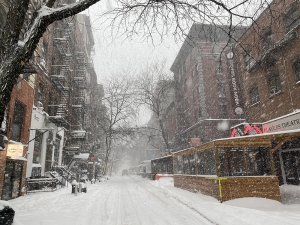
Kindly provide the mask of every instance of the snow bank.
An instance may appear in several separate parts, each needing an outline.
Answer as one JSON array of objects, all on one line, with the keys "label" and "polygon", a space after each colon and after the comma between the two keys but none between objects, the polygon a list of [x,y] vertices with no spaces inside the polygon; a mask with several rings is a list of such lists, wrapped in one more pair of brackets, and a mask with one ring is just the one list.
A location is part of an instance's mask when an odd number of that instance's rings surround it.
[{"label": "snow bank", "polygon": [[256,209],[266,211],[279,211],[281,210],[283,205],[279,202],[274,200],[262,198],[251,197],[247,197],[245,198],[241,198],[227,201],[222,204],[224,204],[232,206],[242,207],[245,208]]},{"label": "snow bank", "polygon": [[282,202],[286,204],[300,204],[300,186],[292,185],[283,185],[281,186],[280,187],[280,191],[282,199]]}]

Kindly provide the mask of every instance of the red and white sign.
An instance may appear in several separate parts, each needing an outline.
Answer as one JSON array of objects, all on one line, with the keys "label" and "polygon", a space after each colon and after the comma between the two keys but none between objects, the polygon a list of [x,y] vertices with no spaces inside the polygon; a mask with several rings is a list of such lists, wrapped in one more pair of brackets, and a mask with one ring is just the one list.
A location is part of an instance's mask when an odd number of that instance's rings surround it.
[{"label": "red and white sign", "polygon": [[292,113],[266,122],[262,124],[263,131],[264,133],[277,132],[291,130],[300,129],[300,111],[299,111]]}]

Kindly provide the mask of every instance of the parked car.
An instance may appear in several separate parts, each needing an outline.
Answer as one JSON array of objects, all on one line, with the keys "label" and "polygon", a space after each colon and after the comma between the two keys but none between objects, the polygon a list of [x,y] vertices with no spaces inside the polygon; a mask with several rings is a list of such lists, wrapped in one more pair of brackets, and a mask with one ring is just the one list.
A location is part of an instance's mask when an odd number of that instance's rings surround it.
[{"label": "parked car", "polygon": [[13,208],[5,201],[0,201],[0,224],[7,225],[12,225],[14,218],[15,212]]},{"label": "parked car", "polygon": [[87,188],[86,181],[85,179],[81,179],[79,183],[80,186],[81,184],[81,191],[86,193],[87,192]]}]

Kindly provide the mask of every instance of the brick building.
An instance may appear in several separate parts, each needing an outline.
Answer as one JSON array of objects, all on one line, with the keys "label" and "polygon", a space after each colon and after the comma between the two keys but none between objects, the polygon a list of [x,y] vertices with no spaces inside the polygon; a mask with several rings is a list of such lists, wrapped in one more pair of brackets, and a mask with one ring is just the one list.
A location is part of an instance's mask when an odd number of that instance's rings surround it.
[{"label": "brick building", "polygon": [[[253,123],[257,122],[262,124],[263,132],[294,132],[290,130],[300,129],[300,66],[300,53],[299,55],[300,41],[299,35],[300,27],[300,5],[299,1],[289,0],[282,1],[278,0],[274,0],[269,6],[256,20],[240,38],[234,50],[237,70],[242,88],[245,101],[245,115],[247,122]],[[272,152],[272,156],[276,163],[276,174],[280,179],[280,183],[295,184],[299,184],[300,174],[300,153],[299,149],[300,137],[295,136],[293,139],[283,140],[277,143],[273,143],[274,150]]]},{"label": "brick building", "polygon": [[298,1],[290,0],[283,1],[275,0],[270,5],[270,9],[264,11],[256,21],[244,34],[239,40],[235,50],[235,56],[238,67],[236,72],[240,75],[245,103],[246,119],[250,122],[264,122],[284,115],[292,112],[300,108],[300,57],[299,53],[300,41],[298,34],[300,30],[300,5]]},{"label": "brick building", "polygon": [[[175,85],[175,103],[177,118],[177,141],[180,147],[187,147],[192,137],[197,143],[206,142],[214,139],[228,136],[228,126],[233,122],[237,122],[240,116],[235,113],[235,108],[232,103],[231,86],[225,53],[229,49],[225,48],[228,43],[230,47],[229,39],[226,31],[229,27],[201,24],[194,24],[191,28],[188,35],[181,48],[170,70],[174,73]],[[237,37],[245,30],[238,27],[232,34]]]},{"label": "brick building", "polygon": [[[13,89],[9,105],[7,109],[5,124],[2,127],[2,131],[4,131],[9,141],[4,151],[1,151],[0,160],[0,188],[1,198],[6,200],[20,196],[22,193],[22,189],[25,185],[26,163],[27,146],[29,139],[29,131],[31,123],[31,117],[33,105],[33,100],[34,94],[33,83],[28,76],[25,80],[23,75],[21,75],[17,83]],[[15,150],[18,145],[20,150]]]},{"label": "brick building", "polygon": [[[92,153],[101,138],[97,132],[96,127],[92,125],[92,121],[99,113],[99,107],[102,106],[103,87],[98,85],[96,73],[93,67],[92,56],[94,42],[89,17],[85,15],[77,15],[72,18],[56,22],[49,26],[40,40],[32,58],[21,75],[18,83],[13,90],[5,121],[1,126],[1,137],[5,134],[10,141],[4,150],[0,151],[0,190],[1,198],[6,199],[14,198],[19,196],[24,185],[25,178],[40,178],[44,176],[56,166],[66,165],[73,159],[74,155],[83,152]],[[23,153],[17,158],[11,157],[8,152],[12,144],[22,144]],[[30,5],[25,24],[30,20],[33,11],[40,7],[41,2],[33,0]],[[0,20],[4,22],[7,9],[4,4],[0,4]],[[57,1],[57,6],[63,6],[67,1]],[[70,0],[66,3],[75,2]]]}]

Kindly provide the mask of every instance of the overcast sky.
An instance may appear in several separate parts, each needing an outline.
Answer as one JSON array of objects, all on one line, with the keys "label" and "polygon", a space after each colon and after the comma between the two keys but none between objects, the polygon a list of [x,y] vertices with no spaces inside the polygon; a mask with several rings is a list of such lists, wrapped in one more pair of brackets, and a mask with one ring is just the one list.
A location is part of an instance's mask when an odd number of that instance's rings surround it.
[{"label": "overcast sky", "polygon": [[[166,69],[169,70],[181,46],[182,42],[175,42],[174,37],[171,35],[162,41],[157,38],[153,44],[150,39],[145,41],[143,34],[137,35],[131,39],[127,39],[125,37],[113,38],[110,34],[110,29],[107,29],[107,25],[103,24],[103,19],[99,19],[99,15],[107,9],[107,2],[100,2],[86,11],[87,14],[90,15],[95,42],[95,48],[94,65],[98,78],[98,83],[104,84],[109,77],[114,77],[117,73],[118,75],[124,71],[138,71],[143,69],[148,63],[166,60]],[[144,108],[141,108],[139,117],[137,123],[139,125],[143,125],[147,123],[151,115],[150,111]]]},{"label": "overcast sky", "polygon": [[148,63],[166,60],[168,70],[175,59],[175,58],[181,46],[182,42],[176,43],[172,35],[165,37],[163,41],[155,39],[153,44],[150,39],[146,40],[142,34],[134,36],[130,39],[126,39],[126,37],[113,38],[110,34],[110,28],[107,28],[107,25],[103,24],[103,19],[99,19],[99,15],[107,9],[107,2],[101,2],[90,8],[86,13],[90,15],[95,41],[95,49],[94,64],[98,77],[98,82],[105,83],[106,78],[112,76],[117,73],[125,70],[128,71],[137,71],[143,68]]},{"label": "overcast sky", "polygon": [[[95,48],[94,65],[98,78],[98,83],[101,83],[105,85],[105,81],[113,76],[123,74],[125,77],[127,74],[121,71],[132,71],[136,73],[144,68],[148,64],[161,61],[166,60],[166,69],[169,70],[177,55],[182,44],[182,40],[178,42],[175,42],[174,38],[171,34],[162,40],[154,37],[154,44],[151,39],[145,40],[143,33],[138,34],[130,39],[128,39],[124,36],[117,38],[111,36],[111,29],[117,29],[113,27],[108,27],[108,23],[105,23],[103,18],[99,18],[101,14],[112,8],[111,3],[115,0],[104,0],[91,7],[85,12],[90,16],[95,42]],[[245,14],[256,12],[256,17],[263,8],[261,4],[262,0],[258,1],[256,0],[250,0],[242,9]],[[150,119],[149,111],[145,110],[141,114],[139,124],[144,124]],[[236,5],[236,0],[231,2]],[[219,17],[223,19],[223,15]],[[235,23],[239,23],[238,19]],[[257,11],[257,8],[261,9]],[[238,0],[239,2],[243,0]]]}]

